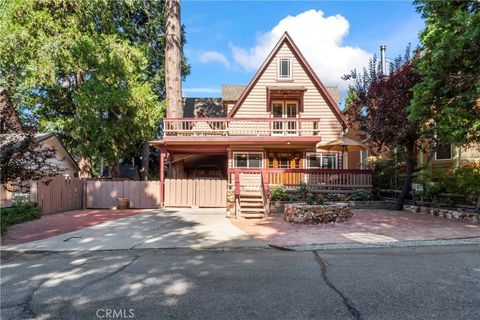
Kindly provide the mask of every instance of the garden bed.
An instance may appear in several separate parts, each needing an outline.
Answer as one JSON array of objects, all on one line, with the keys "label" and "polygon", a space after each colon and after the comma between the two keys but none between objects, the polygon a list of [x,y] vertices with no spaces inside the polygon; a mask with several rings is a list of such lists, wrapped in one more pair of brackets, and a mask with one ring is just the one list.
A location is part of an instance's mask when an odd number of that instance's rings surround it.
[{"label": "garden bed", "polygon": [[322,205],[309,205],[301,203],[296,203],[292,204],[285,204],[284,209],[284,220],[291,223],[312,224],[316,224],[337,223],[344,222],[353,218],[353,214],[351,210],[351,205],[348,203],[330,203]]}]

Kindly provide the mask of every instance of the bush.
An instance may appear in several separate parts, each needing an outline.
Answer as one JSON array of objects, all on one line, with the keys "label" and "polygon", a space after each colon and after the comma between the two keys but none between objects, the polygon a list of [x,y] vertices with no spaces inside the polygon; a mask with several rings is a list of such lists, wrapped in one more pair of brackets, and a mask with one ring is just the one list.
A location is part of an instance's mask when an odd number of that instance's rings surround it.
[{"label": "bush", "polygon": [[0,216],[0,233],[2,234],[6,232],[9,226],[20,223],[26,221],[37,219],[41,216],[40,212],[40,208],[34,203],[26,201],[14,201],[14,206],[7,208],[1,209]]},{"label": "bush", "polygon": [[284,201],[285,197],[285,187],[282,185],[275,185],[277,186],[273,186],[271,191],[270,198],[271,201]]},{"label": "bush", "polygon": [[351,195],[351,199],[355,201],[365,201],[369,199],[369,194],[367,190],[361,189],[357,189],[353,191]]},{"label": "bush", "polygon": [[308,185],[304,182],[300,182],[299,184],[299,188],[297,192],[299,199],[299,200],[303,201],[307,201],[307,200],[309,197],[309,190]]},{"label": "bush", "polygon": [[456,192],[460,194],[465,195],[468,200],[474,203],[480,194],[480,164],[473,164],[471,165],[465,166],[458,168],[454,171],[454,176],[456,187]]}]

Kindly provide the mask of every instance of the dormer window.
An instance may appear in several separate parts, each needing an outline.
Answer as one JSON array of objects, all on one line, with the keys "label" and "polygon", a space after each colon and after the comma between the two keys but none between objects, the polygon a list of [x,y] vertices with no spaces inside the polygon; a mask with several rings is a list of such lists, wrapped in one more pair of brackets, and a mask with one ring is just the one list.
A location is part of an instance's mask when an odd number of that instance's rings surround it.
[{"label": "dormer window", "polygon": [[283,80],[288,80],[292,78],[292,66],[291,59],[289,58],[279,58],[278,61],[278,79]]}]

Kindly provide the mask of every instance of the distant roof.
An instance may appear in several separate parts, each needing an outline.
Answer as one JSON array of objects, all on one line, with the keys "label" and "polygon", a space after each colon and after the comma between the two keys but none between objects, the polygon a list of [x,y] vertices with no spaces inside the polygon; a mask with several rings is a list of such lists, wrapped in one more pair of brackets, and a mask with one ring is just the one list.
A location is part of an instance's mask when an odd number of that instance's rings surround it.
[{"label": "distant roof", "polygon": [[223,101],[237,101],[247,86],[245,85],[222,85],[222,97]]},{"label": "distant roof", "polygon": [[223,106],[221,98],[183,98],[183,104],[184,112],[183,117],[188,118],[193,118],[197,116],[201,110],[205,116],[213,118],[223,117],[227,117],[227,110]]},{"label": "distant roof", "polygon": [[[229,101],[236,102],[239,98],[247,86],[245,85],[222,85],[222,97],[223,101]],[[327,87],[325,87],[337,104],[341,102],[341,96],[338,87],[333,86]]]}]

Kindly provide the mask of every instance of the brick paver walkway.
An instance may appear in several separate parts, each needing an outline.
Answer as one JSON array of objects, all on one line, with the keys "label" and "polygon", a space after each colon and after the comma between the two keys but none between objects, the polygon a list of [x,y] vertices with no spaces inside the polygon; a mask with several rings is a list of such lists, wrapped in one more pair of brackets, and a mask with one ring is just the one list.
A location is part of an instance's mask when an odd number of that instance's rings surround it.
[{"label": "brick paver walkway", "polygon": [[54,214],[44,215],[39,219],[26,222],[9,227],[7,234],[2,240],[2,245],[18,244],[38,240],[65,233],[85,228],[105,222],[122,218],[148,211],[148,209],[130,209],[128,210],[78,210],[70,211]]},{"label": "brick paver walkway", "polygon": [[293,224],[284,222],[281,217],[275,217],[262,220],[232,220],[233,224],[247,233],[276,246],[288,246],[318,244],[347,243],[369,243],[388,242],[406,240],[426,240],[480,237],[480,225],[451,221],[444,218],[385,210],[363,209],[356,209],[352,220],[343,223],[323,225],[309,225]]}]

